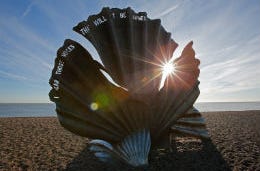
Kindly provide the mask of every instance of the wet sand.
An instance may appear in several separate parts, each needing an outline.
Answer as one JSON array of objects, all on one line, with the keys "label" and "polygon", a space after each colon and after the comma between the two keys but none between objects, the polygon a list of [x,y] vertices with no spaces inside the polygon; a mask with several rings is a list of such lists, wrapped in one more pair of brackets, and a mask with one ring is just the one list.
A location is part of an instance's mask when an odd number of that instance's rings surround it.
[{"label": "wet sand", "polygon": [[[210,133],[211,140],[203,141],[191,138],[176,138],[176,149],[172,152],[160,150],[152,152],[150,159],[150,166],[146,170],[260,170],[260,111],[245,111],[241,112],[218,112],[202,113],[206,119],[207,127]],[[73,134],[61,127],[56,117],[47,117],[45,118],[0,118],[0,170],[86,170],[90,171],[109,170],[122,170],[122,167],[118,167],[112,166],[99,162],[88,149],[88,139]],[[137,170],[128,168],[124,170]]]}]

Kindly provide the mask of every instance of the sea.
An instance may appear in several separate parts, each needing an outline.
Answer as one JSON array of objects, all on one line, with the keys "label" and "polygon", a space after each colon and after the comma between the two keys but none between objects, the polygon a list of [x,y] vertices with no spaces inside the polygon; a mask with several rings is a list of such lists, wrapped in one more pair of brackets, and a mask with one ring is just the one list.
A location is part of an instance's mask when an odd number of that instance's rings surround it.
[{"label": "sea", "polygon": [[[55,104],[53,103],[0,103],[0,117],[48,117],[52,116],[56,117],[57,116],[55,110]],[[203,112],[224,111],[235,111],[256,110],[260,110],[260,102],[202,102],[198,103],[195,103],[195,107],[200,111]]]}]

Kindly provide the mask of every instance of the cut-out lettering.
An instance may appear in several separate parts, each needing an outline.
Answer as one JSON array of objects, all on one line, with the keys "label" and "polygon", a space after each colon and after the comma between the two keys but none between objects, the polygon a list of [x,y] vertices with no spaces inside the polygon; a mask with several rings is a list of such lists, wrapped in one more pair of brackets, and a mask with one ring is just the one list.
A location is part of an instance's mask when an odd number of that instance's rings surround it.
[{"label": "cut-out lettering", "polygon": [[59,89],[59,81],[58,80],[54,80],[53,83],[53,87],[57,92]]},{"label": "cut-out lettering", "polygon": [[126,18],[126,12],[122,12],[124,13],[120,13],[120,18]]},{"label": "cut-out lettering", "polygon": [[70,45],[62,52],[61,56],[64,57],[65,57],[76,48],[75,47],[74,45]]},{"label": "cut-out lettering", "polygon": [[54,73],[57,74],[61,74],[63,69],[64,63],[63,61],[59,60],[59,61],[56,72]]},{"label": "cut-out lettering", "polygon": [[107,19],[103,16],[99,18],[98,18],[95,20],[93,20],[94,25],[97,26],[98,26],[103,23],[107,21]]},{"label": "cut-out lettering", "polygon": [[84,27],[80,29],[81,34],[86,35],[88,32],[89,34],[90,29],[89,26],[84,26]]},{"label": "cut-out lettering", "polygon": [[146,16],[142,16],[134,15],[132,16],[133,20],[144,21],[146,20]]}]

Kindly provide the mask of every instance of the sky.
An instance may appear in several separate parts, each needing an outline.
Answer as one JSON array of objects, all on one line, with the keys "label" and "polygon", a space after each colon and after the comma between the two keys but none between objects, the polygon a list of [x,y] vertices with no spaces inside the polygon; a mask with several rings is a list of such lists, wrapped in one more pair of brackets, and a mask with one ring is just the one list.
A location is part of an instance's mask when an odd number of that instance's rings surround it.
[{"label": "sky", "polygon": [[260,0],[254,0],[182,0],[178,1],[172,0],[159,0],[113,1],[57,0],[4,0],[0,2],[0,103],[17,103],[21,102],[26,103],[50,103],[48,93],[50,89],[48,82],[53,67],[57,49],[62,45],[64,40],[68,38],[75,40],[82,44],[92,55],[95,59],[99,60],[95,49],[87,40],[71,29],[90,15],[99,13],[103,7],[111,7],[123,8],[130,7],[137,12],[144,11],[148,12],[148,17],[153,19],[160,18],[164,27],[167,31],[172,33],[172,37],[179,45],[178,49],[173,55],[177,57],[185,45],[192,39],[194,43],[193,47],[196,52],[196,56],[201,62],[200,68],[201,72],[199,77],[201,93],[197,101],[200,102],[215,102],[260,101]]}]

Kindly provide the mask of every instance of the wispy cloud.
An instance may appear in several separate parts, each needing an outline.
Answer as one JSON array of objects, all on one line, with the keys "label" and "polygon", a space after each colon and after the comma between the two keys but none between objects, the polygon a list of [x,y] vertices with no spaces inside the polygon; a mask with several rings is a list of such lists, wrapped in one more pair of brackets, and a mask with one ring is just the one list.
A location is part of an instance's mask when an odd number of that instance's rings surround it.
[{"label": "wispy cloud", "polygon": [[[201,63],[200,85],[201,93],[199,100],[204,101],[227,101],[231,99],[236,100],[259,99],[255,94],[260,93],[260,63],[259,59],[260,51],[259,47],[260,41],[260,24],[259,20],[260,12],[260,7],[259,3],[241,1],[237,2],[220,0],[211,2],[197,1],[166,0],[162,1],[137,1],[119,2],[114,0],[106,1],[84,1],[80,0],[59,2],[55,1],[33,0],[29,3],[19,2],[24,5],[15,6],[20,13],[20,17],[14,12],[1,15],[0,20],[0,47],[0,77],[25,83],[27,87],[35,88],[34,94],[38,94],[36,90],[40,87],[44,90],[46,95],[49,88],[48,81],[53,64],[57,49],[62,45],[64,39],[69,38],[76,40],[92,52],[93,56],[98,60],[98,55],[92,45],[82,37],[72,31],[72,27],[92,14],[97,13],[105,6],[124,8],[130,6],[137,12],[142,11],[146,11],[150,18],[160,18],[165,29],[172,33],[172,38],[180,45],[175,54],[179,55],[185,44],[191,40],[194,40],[194,48]],[[35,21],[36,17],[40,21]]]},{"label": "wispy cloud", "polygon": [[[218,4],[210,3],[210,5],[203,6],[198,10],[194,7],[189,24],[188,21],[187,16],[184,15],[183,21],[178,25],[177,30],[178,34],[176,39],[183,43],[189,39],[194,39],[194,48],[197,53],[197,57],[201,60],[201,72],[200,76],[201,86],[200,84],[201,94],[199,100],[204,101],[212,101],[216,100],[223,101],[227,101],[231,99],[241,101],[245,100],[256,99],[252,92],[253,90],[260,93],[260,80],[258,76],[260,73],[259,69],[260,65],[259,57],[260,53],[260,47],[259,49],[260,40],[259,36],[260,30],[254,29],[260,26],[256,21],[252,20],[252,16],[255,16],[260,13],[260,6],[251,7],[251,10],[246,10],[242,12],[239,10],[244,5],[241,3],[236,3],[236,4],[228,2],[229,3],[216,3]],[[181,9],[187,12],[189,7],[185,5],[186,9]],[[191,27],[184,27],[192,23]],[[208,15],[198,15],[203,13]]]},{"label": "wispy cloud", "polygon": [[22,16],[22,18],[26,17],[30,12],[34,4],[34,1],[32,1],[27,7],[23,13]]},{"label": "wispy cloud", "polygon": [[0,70],[0,77],[3,77],[12,79],[22,81],[26,80],[28,79],[24,76],[18,75],[16,74],[3,71]]},{"label": "wispy cloud", "polygon": [[175,10],[179,7],[179,4],[178,4],[176,5],[175,5],[167,9],[163,10],[163,12],[162,12],[155,16],[157,17],[154,18],[160,18],[165,16],[169,14]]},{"label": "wispy cloud", "polygon": [[[0,34],[2,34],[2,36],[8,37],[9,40],[13,38],[17,40],[16,41],[17,43],[21,43],[19,44],[23,46],[22,41],[30,43],[36,45],[37,43],[37,49],[39,46],[49,51],[53,51],[54,49],[54,47],[50,45],[53,43],[49,42],[42,37],[36,34],[35,31],[34,31],[23,24],[15,17],[11,17],[7,19],[5,18],[0,18],[0,22],[1,26]],[[18,42],[17,41],[19,41],[19,38],[21,42]]]},{"label": "wispy cloud", "polygon": [[26,77],[26,84],[35,84],[42,85],[42,82],[48,82],[49,73],[52,67],[53,60],[51,54],[55,54],[56,49],[51,45],[51,43],[33,30],[22,23],[17,17],[11,17],[7,19],[0,18],[0,22],[1,26],[0,31],[1,38],[0,43],[3,48],[0,51],[1,56],[0,67],[9,71],[2,70],[1,75],[8,79],[15,79],[21,81],[25,81],[25,75]]}]

